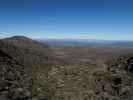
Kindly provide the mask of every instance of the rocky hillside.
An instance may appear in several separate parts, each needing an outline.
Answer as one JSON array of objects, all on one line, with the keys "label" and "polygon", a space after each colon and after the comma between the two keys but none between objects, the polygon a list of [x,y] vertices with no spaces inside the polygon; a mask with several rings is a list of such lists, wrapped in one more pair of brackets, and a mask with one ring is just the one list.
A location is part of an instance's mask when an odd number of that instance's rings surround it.
[{"label": "rocky hillside", "polygon": [[45,98],[49,98],[50,91],[47,85],[49,85],[47,79],[48,81],[48,75],[47,75],[53,64],[55,64],[54,54],[50,48],[46,45],[39,43],[26,37],[15,36],[15,37],[8,38],[0,40],[0,100],[27,100],[31,99],[36,98],[35,100],[43,99]]},{"label": "rocky hillside", "polygon": [[107,63],[103,66],[103,70],[98,70],[94,71],[92,75],[92,79],[93,91],[95,91],[93,95],[95,99],[93,100],[133,100],[133,56],[131,53],[130,55],[122,56],[111,60],[106,62]]}]

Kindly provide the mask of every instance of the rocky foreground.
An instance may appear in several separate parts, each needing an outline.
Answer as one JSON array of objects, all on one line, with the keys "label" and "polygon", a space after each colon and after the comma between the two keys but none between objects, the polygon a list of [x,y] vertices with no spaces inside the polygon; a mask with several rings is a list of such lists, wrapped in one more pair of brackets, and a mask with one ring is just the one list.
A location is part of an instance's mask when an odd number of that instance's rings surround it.
[{"label": "rocky foreground", "polygon": [[86,65],[66,65],[58,62],[56,58],[54,58],[54,52],[46,45],[37,42],[25,37],[13,37],[1,40],[0,41],[0,100],[133,100],[133,55],[129,55],[116,58],[109,61],[99,66],[95,60],[94,62]]},{"label": "rocky foreground", "polygon": [[16,36],[16,37],[9,38],[1,40],[0,41],[0,100],[27,100],[32,99],[36,100],[47,99],[51,98],[49,97],[50,91],[48,87],[50,87],[48,83],[48,73],[50,70],[52,65],[56,63],[54,63],[55,59],[51,56],[53,56],[53,52],[48,48],[48,46],[37,42],[25,37],[20,37]]}]

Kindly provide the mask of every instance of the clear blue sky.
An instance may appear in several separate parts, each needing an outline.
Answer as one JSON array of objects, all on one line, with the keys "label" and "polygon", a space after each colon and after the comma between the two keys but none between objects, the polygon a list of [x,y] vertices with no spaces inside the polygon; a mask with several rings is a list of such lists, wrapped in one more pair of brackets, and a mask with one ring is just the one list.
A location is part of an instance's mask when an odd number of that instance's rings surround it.
[{"label": "clear blue sky", "polygon": [[15,35],[25,35],[34,38],[71,38],[94,39],[115,40],[133,40],[133,0],[0,0],[0,37],[5,37]]}]

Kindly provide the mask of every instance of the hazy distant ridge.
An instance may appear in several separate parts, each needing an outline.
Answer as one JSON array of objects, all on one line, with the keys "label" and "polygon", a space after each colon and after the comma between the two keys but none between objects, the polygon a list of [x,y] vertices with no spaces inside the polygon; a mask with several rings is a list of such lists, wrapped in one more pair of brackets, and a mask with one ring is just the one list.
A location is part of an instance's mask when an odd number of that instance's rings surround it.
[{"label": "hazy distant ridge", "polygon": [[101,40],[84,40],[80,39],[82,40],[78,39],[80,40],[76,39],[75,40],[73,39],[42,39],[38,40],[38,41],[47,43],[48,45],[53,46],[71,46],[69,45],[74,46],[97,46],[95,47],[99,46],[112,47],[125,47],[132,48],[133,46],[133,41],[115,41]]}]

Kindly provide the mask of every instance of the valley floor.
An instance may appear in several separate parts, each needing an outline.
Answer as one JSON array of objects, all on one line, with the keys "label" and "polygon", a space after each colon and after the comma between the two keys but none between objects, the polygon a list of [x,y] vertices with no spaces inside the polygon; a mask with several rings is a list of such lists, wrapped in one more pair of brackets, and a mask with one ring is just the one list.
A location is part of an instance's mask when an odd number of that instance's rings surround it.
[{"label": "valley floor", "polygon": [[[54,83],[55,88],[55,92],[53,100],[131,100],[133,99],[132,92],[133,94],[132,87],[133,80],[131,77],[133,76],[127,75],[131,73],[130,72],[123,70],[123,65],[124,67],[126,66],[121,63],[126,62],[126,60],[117,60],[117,58],[121,57],[125,55],[130,54],[130,56],[133,52],[133,49],[127,48],[107,48],[97,47],[99,48],[93,47],[83,47],[68,46],[64,47],[56,47],[52,48],[55,53],[57,58],[60,59],[63,64],[62,66],[53,67],[53,68],[49,74],[51,77],[51,79],[55,80],[55,85]],[[116,59],[112,62],[110,61],[110,64],[106,64],[107,61],[111,60],[112,59]],[[122,66],[122,68],[117,68],[118,66]],[[116,67],[112,67],[114,66],[114,63]],[[129,58],[129,59],[133,59],[129,57]],[[126,58],[123,59],[127,59],[128,57]],[[126,93],[128,94],[123,94]]]},{"label": "valley floor", "polygon": [[52,47],[52,49],[55,53],[57,58],[59,58],[63,60],[66,64],[82,64],[93,63],[93,61],[97,61],[101,63],[103,63],[113,58],[117,58],[117,57],[129,54],[133,54],[133,48],[121,48],[105,47],[91,47],[87,46],[89,47],[85,46],[66,46],[62,47]]}]

